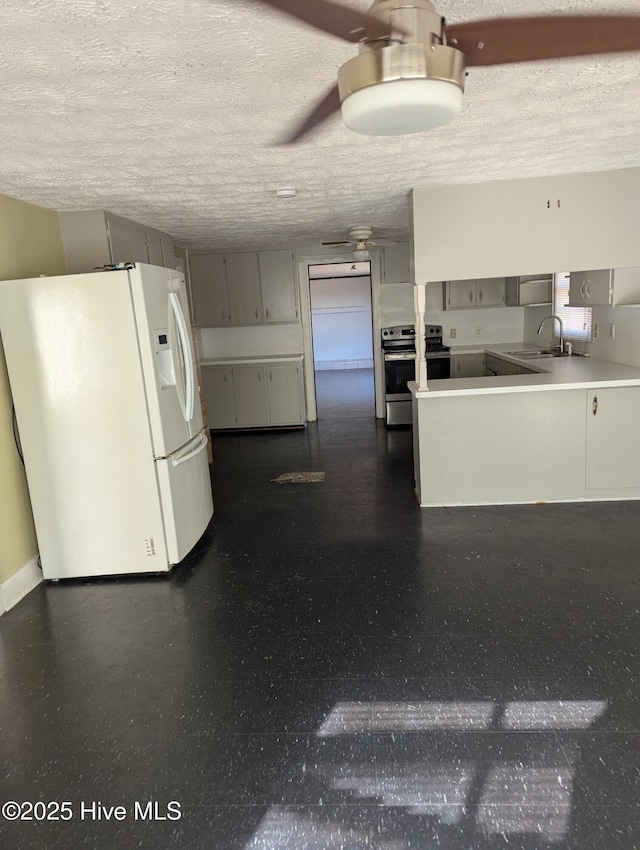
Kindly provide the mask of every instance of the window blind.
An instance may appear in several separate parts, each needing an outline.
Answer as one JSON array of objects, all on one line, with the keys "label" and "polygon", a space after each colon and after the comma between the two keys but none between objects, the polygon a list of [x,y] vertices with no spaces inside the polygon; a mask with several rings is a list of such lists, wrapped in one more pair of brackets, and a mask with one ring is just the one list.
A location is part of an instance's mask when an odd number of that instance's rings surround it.
[{"label": "window blind", "polygon": [[[563,323],[564,337],[565,341],[571,341],[582,352],[586,352],[588,345],[591,340],[592,326],[592,308],[582,307],[568,307],[569,295],[570,277],[569,273],[555,273],[554,278],[554,313],[560,317]],[[558,324],[554,322],[554,333],[558,335],[559,329]]]}]

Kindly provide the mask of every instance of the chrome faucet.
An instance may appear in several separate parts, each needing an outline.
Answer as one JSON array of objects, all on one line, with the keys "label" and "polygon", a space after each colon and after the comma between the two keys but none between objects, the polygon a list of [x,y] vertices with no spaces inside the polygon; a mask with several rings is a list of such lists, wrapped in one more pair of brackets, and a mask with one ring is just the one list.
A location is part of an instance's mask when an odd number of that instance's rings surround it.
[{"label": "chrome faucet", "polygon": [[561,353],[564,352],[564,345],[563,324],[562,319],[558,316],[554,314],[549,315],[544,317],[540,323],[539,328],[538,326],[537,334],[541,334],[542,329],[544,324],[548,319],[557,320],[559,323],[560,328],[559,349]]}]

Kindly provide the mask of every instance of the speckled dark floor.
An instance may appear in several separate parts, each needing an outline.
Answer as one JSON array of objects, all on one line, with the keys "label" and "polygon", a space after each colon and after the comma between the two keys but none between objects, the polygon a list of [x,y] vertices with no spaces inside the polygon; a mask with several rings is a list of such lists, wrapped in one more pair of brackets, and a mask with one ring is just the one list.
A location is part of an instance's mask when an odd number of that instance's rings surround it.
[{"label": "speckled dark floor", "polygon": [[[640,848],[639,502],[419,511],[412,494],[411,431],[386,429],[371,419],[327,420],[302,431],[218,436],[215,440],[215,519],[198,549],[169,578],[82,582],[39,588],[0,621],[0,794],[5,801],[71,801],[71,821],[0,823],[0,846],[16,850],[60,848],[222,850],[501,850],[610,850]],[[135,802],[158,801],[161,816],[170,800],[181,805],[181,820],[136,821]],[[270,479],[290,471],[326,471],[323,484],[273,484]],[[125,821],[106,820],[106,808],[124,806]],[[102,803],[102,819],[96,821],[83,803]]]}]

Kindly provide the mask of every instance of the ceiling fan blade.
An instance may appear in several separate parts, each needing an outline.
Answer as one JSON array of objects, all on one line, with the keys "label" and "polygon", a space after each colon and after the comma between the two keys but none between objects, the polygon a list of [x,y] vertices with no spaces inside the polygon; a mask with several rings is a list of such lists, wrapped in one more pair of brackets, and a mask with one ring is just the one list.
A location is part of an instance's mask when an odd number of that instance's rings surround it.
[{"label": "ceiling fan blade", "polygon": [[353,244],[352,242],[348,241],[339,241],[335,242],[322,242],[321,244],[324,246],[343,246]]},{"label": "ceiling fan blade", "polygon": [[394,246],[398,244],[397,241],[389,238],[374,238],[373,240],[369,240],[368,244],[380,247],[390,246]]},{"label": "ceiling fan blade", "polygon": [[468,66],[482,66],[640,50],[640,15],[599,15],[595,16],[559,16],[491,19],[475,21],[446,27],[447,43],[463,52]]},{"label": "ceiling fan blade", "polygon": [[254,0],[282,11],[314,27],[344,40],[355,43],[361,41],[365,36],[369,38],[383,38],[389,36],[396,30],[387,22],[373,15],[348,8],[330,0]]},{"label": "ceiling fan blade", "polygon": [[316,127],[336,112],[339,111],[341,106],[338,86],[334,85],[331,89],[317,105],[314,109],[298,126],[295,131],[281,141],[280,144],[292,144],[298,141]]}]

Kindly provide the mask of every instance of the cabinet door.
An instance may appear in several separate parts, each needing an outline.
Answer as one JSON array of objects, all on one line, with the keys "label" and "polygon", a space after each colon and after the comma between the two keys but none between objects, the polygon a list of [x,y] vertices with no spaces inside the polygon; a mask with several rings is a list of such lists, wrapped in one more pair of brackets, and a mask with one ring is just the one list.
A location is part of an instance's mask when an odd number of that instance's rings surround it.
[{"label": "cabinet door", "polygon": [[226,274],[230,313],[232,325],[245,325],[258,324],[262,322],[262,308],[260,294],[260,284],[258,260],[257,252],[237,253],[225,255]]},{"label": "cabinet door", "polygon": [[161,237],[162,259],[162,263],[166,268],[176,269],[176,258],[174,252],[174,248],[173,241],[165,237]]},{"label": "cabinet door", "polygon": [[150,264],[162,267],[164,265],[163,258],[161,236],[155,231],[147,231],[147,238],[149,261]]},{"label": "cabinet door", "polygon": [[264,426],[269,425],[264,366],[233,367],[233,376],[236,406],[236,424],[241,427],[258,426]]},{"label": "cabinet door", "polygon": [[452,377],[458,378],[481,377],[485,374],[484,354],[466,354],[464,355],[455,355],[452,359]]},{"label": "cabinet door", "polygon": [[236,426],[236,418],[233,376],[231,367],[215,366],[206,366],[202,367],[202,389],[204,397],[209,427],[214,428],[231,428]]},{"label": "cabinet door", "polygon": [[259,264],[263,314],[264,321],[268,323],[275,323],[296,322],[298,317],[293,257],[291,250],[259,252]]},{"label": "cabinet door", "polygon": [[476,307],[498,307],[505,306],[506,301],[505,296],[505,291],[506,283],[505,278],[488,278],[477,280]]},{"label": "cabinet door", "polygon": [[603,388],[587,391],[586,425],[586,485],[587,489],[612,488],[638,488],[640,484],[640,453],[637,449],[638,435],[640,431],[640,387],[620,387],[616,388]]},{"label": "cabinet door", "polygon": [[189,261],[191,286],[194,316],[195,323],[200,327],[209,327],[224,326],[230,323],[224,260],[224,256],[220,254],[196,254],[191,256]]},{"label": "cabinet door", "polygon": [[586,280],[584,291],[586,306],[603,305],[610,305],[612,293],[611,289],[612,283],[612,273],[610,269],[594,270],[585,272]]},{"label": "cabinet door", "polygon": [[497,375],[515,375],[520,374],[520,366],[509,361],[503,360],[499,358],[496,358],[497,364]]},{"label": "cabinet door", "polygon": [[458,309],[468,309],[476,306],[476,294],[477,284],[476,280],[459,280],[457,281],[447,281],[445,284],[445,309],[449,310]]},{"label": "cabinet door", "polygon": [[141,262],[148,263],[149,259],[146,236],[145,232],[125,225],[118,221],[108,220],[108,228],[112,263],[127,262]]},{"label": "cabinet door", "polygon": [[409,243],[405,242],[394,246],[388,246],[384,248],[383,257],[383,282],[388,284],[391,283],[407,283],[411,282]]},{"label": "cabinet door", "polygon": [[269,415],[269,424],[274,425],[292,425],[304,423],[301,373],[299,364],[292,363],[267,364],[265,370]]},{"label": "cabinet door", "polygon": [[569,299],[568,306],[585,306],[586,272],[582,271],[570,273]]}]

